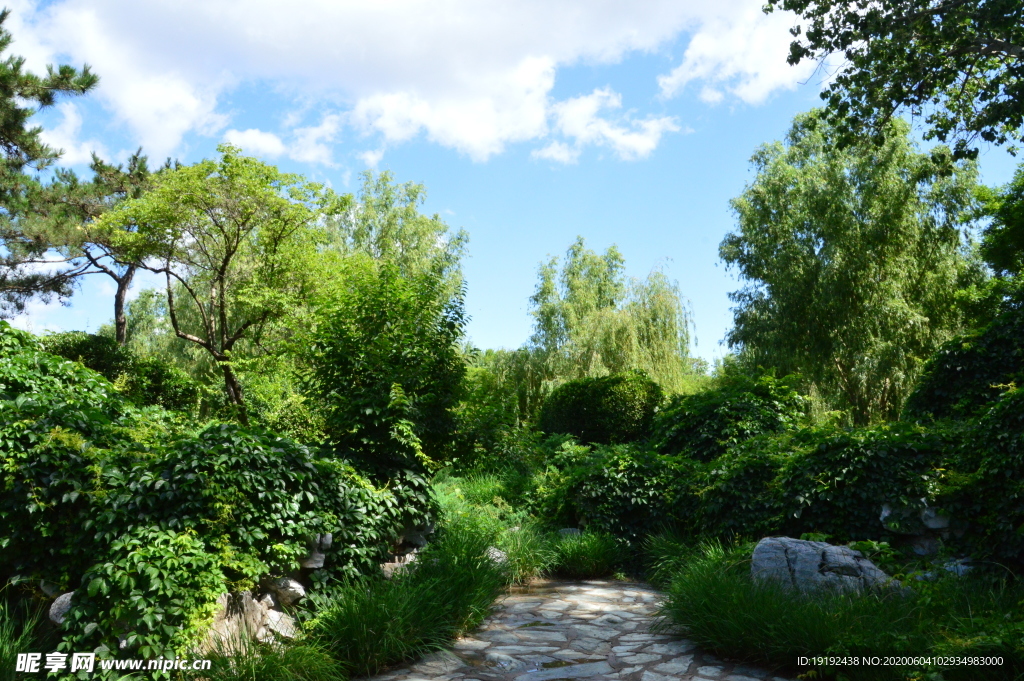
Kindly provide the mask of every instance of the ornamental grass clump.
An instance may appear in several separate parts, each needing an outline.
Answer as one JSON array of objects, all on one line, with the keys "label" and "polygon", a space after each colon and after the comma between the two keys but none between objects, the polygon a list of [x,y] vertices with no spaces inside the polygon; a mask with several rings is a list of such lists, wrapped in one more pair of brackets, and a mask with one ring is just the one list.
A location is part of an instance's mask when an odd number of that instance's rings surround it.
[{"label": "ornamental grass clump", "polygon": [[551,570],[555,575],[575,579],[591,579],[611,576],[623,561],[622,551],[616,539],[608,534],[596,532],[584,532],[577,535],[570,535],[556,539],[554,545],[555,559]]},{"label": "ornamental grass clump", "polygon": [[494,535],[465,520],[451,523],[439,530],[439,535],[408,568],[387,579],[381,577],[350,580],[337,585],[322,596],[311,596],[319,613],[310,623],[309,631],[352,676],[371,675],[391,665],[443,648],[461,633],[479,625],[507,581],[506,569],[487,555]]}]

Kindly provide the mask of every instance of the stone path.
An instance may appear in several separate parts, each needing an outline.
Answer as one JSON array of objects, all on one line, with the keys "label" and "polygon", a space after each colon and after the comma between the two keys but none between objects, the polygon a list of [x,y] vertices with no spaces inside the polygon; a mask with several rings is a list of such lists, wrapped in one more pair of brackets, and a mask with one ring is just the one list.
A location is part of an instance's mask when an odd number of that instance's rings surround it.
[{"label": "stone path", "polygon": [[406,667],[373,677],[370,681],[556,681],[582,679],[613,679],[625,681],[790,681],[752,667],[730,663],[698,650],[692,642],[677,637],[649,633],[660,594],[647,585],[606,581],[567,582],[543,581],[515,590],[498,603],[479,629],[454,644],[453,650],[436,653]]}]

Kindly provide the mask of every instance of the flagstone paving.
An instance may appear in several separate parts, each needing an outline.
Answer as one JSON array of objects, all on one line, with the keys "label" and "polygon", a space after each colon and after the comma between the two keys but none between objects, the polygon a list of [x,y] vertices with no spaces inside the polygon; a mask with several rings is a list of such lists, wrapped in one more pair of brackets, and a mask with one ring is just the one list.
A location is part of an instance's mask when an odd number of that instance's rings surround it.
[{"label": "flagstone paving", "polygon": [[547,681],[612,679],[626,681],[791,681],[756,668],[729,662],[700,651],[694,643],[678,637],[650,632],[660,594],[648,585],[607,581],[566,582],[542,581],[514,590],[497,604],[480,628],[455,643],[452,650],[431,655],[413,664],[373,677],[371,681]]}]

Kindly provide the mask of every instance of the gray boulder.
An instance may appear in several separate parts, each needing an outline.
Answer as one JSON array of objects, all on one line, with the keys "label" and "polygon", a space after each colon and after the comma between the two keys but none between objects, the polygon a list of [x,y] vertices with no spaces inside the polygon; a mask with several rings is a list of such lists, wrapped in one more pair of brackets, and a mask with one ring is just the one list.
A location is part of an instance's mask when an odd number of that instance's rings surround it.
[{"label": "gray boulder", "polygon": [[492,546],[487,549],[486,555],[491,561],[497,565],[501,565],[508,562],[508,558],[506,553],[497,548]]},{"label": "gray boulder", "polygon": [[71,606],[71,598],[75,592],[67,592],[57,597],[51,605],[49,609],[48,616],[51,621],[58,625],[62,624],[65,617]]},{"label": "gray boulder", "polygon": [[281,577],[270,582],[267,585],[268,590],[272,592],[278,602],[283,606],[289,606],[305,597],[305,589],[303,585],[295,579],[287,577]]},{"label": "gray boulder", "polygon": [[892,579],[859,552],[847,547],[783,537],[769,537],[761,540],[754,549],[750,573],[755,580],[770,580],[803,591],[827,589],[849,592],[860,592],[868,590],[879,590],[902,589],[899,583]]},{"label": "gray boulder", "polygon": [[581,530],[577,528],[564,528],[557,531],[563,537],[573,536],[577,536],[582,534]]}]

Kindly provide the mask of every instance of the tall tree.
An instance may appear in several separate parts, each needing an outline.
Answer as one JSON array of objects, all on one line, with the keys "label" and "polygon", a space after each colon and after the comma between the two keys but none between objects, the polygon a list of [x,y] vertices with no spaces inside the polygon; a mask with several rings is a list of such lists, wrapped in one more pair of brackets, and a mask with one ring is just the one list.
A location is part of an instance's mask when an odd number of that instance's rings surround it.
[{"label": "tall tree", "polygon": [[558,260],[554,258],[541,266],[537,290],[531,298],[536,328],[529,345],[546,368],[545,379],[559,381],[617,373],[633,369],[644,370],[669,391],[683,390],[695,372],[696,366],[689,354],[690,319],[677,286],[660,272],[653,272],[646,281],[630,280],[624,275],[624,258],[613,245],[602,256],[588,249],[581,237],[568,248],[560,273]]},{"label": "tall tree", "polygon": [[[60,256],[61,260],[52,260],[58,268],[51,275],[74,279],[93,274],[102,274],[115,281],[114,318],[115,340],[120,345],[125,345],[127,320],[125,312],[128,291],[140,266],[139,262],[125,260],[113,245],[114,233],[107,224],[97,229],[96,220],[123,200],[140,197],[152,184],[152,175],[141,149],[130,157],[126,167],[105,163],[94,154],[91,166],[93,179],[83,183],[72,170],[57,169],[54,180],[41,190],[42,198],[31,213],[19,221],[20,232],[37,242],[48,244],[49,250]],[[120,231],[133,231],[136,225],[127,223],[120,226]]]},{"label": "tall tree", "polygon": [[1000,144],[1024,140],[1024,2],[1013,0],[768,0],[767,11],[777,8],[794,11],[808,23],[793,27],[794,37],[788,61],[794,65],[805,59],[825,60],[833,54],[844,60],[839,72],[822,95],[829,104],[829,114],[844,144],[862,132],[870,129],[879,140],[887,123],[899,110],[924,119],[928,128],[925,138],[954,143],[953,151],[956,158],[977,156],[977,139]]},{"label": "tall tree", "polygon": [[[59,267],[57,272],[39,271],[51,263],[46,254],[50,243],[22,232],[18,223],[34,210],[43,195],[38,180],[26,170],[40,171],[53,164],[62,152],[45,145],[40,138],[41,127],[30,127],[30,118],[37,110],[52,106],[61,95],[81,95],[96,86],[98,79],[86,65],[77,70],[67,65],[48,66],[46,75],[41,77],[24,70],[24,58],[9,55],[0,62],[0,242],[4,251],[0,258],[0,317],[21,312],[28,300],[37,295],[46,299],[53,296],[64,297],[70,295],[77,272]],[[3,25],[10,16],[10,10],[0,10],[0,54],[6,53],[14,39]]]},{"label": "tall tree", "polygon": [[926,357],[962,327],[963,315],[957,304],[957,290],[982,276],[980,265],[969,257],[962,228],[973,211],[977,172],[972,161],[950,165],[948,151],[938,147],[929,154],[918,153],[908,136],[909,126],[900,119],[888,123],[881,147],[867,140],[841,150],[834,147],[841,133],[824,121],[820,111],[798,116],[784,143],[765,144],[751,158],[757,177],[732,204],[739,222],[738,231],[725,236],[719,254],[747,283],[733,294],[735,326],[728,336],[729,345],[740,348],[755,362],[783,373],[802,373],[837,407],[849,410],[856,424],[897,415]]},{"label": "tall tree", "polygon": [[[106,212],[95,222],[98,230],[107,229],[110,242],[123,259],[166,276],[167,313],[176,336],[200,347],[216,362],[223,376],[226,394],[242,422],[248,422],[242,390],[233,362],[233,351],[240,341],[257,337],[266,325],[284,315],[316,285],[313,267],[309,264],[326,237],[318,226],[323,208],[333,205],[334,195],[317,185],[240,154],[240,150],[225,144],[217,148],[222,157],[169,170],[156,177],[151,190]],[[126,224],[136,225],[134,231],[121,229]]]}]

